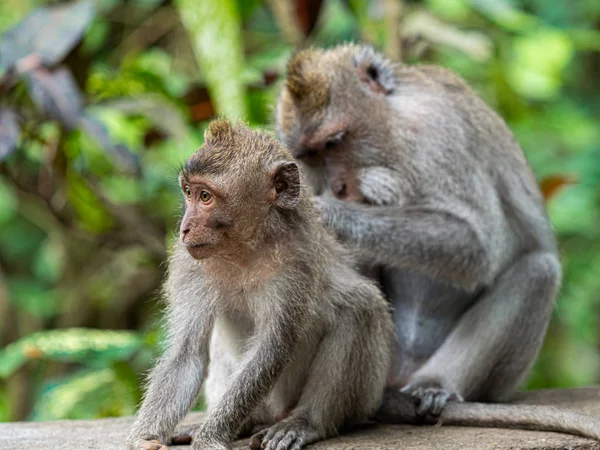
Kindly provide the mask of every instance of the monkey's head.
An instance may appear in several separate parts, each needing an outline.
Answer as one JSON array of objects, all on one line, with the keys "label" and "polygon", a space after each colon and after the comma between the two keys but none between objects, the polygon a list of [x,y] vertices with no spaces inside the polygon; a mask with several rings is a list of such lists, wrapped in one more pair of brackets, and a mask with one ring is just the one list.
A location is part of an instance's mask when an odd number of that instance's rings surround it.
[{"label": "monkey's head", "polygon": [[310,208],[310,198],[306,195],[299,170],[290,153],[269,135],[253,130],[242,124],[232,124],[226,120],[218,119],[210,123],[205,135],[205,142],[186,162],[178,177],[185,201],[185,210],[180,227],[180,239],[194,259],[202,259],[212,256],[234,256],[240,252],[256,248],[275,234],[283,232],[294,223],[293,217],[303,208]]},{"label": "monkey's head", "polygon": [[276,116],[277,130],[280,140],[290,148],[295,158],[308,166],[309,172],[322,171],[322,176],[326,179],[325,186],[313,186],[318,195],[322,189],[329,189],[339,199],[354,201],[361,201],[354,173],[354,169],[384,164],[379,159],[383,153],[375,150],[386,146],[381,137],[387,134],[390,113],[389,100],[396,88],[397,66],[369,47],[349,44],[327,50],[313,49],[302,50],[295,54],[288,63],[287,75],[277,103]]}]

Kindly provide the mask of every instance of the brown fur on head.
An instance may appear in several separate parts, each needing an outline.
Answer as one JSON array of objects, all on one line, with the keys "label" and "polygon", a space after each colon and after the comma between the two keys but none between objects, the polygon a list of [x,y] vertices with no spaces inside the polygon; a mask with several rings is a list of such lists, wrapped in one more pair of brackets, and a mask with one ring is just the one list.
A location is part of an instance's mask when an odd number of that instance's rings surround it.
[{"label": "brown fur on head", "polygon": [[345,44],[328,50],[312,49],[302,50],[292,57],[288,65],[288,73],[277,104],[277,120],[279,139],[293,150],[294,156],[301,159],[303,151],[318,151],[330,144],[350,129],[355,137],[363,130],[372,130],[373,121],[383,126],[387,122],[385,110],[386,97],[392,94],[397,87],[397,74],[399,66],[386,59],[370,47],[351,44]]},{"label": "brown fur on head", "polygon": [[185,211],[180,228],[181,241],[195,259],[203,259],[210,256],[237,253],[243,248],[254,248],[273,234],[283,232],[287,223],[301,203],[305,206],[310,200],[304,191],[298,167],[287,150],[268,134],[250,129],[242,124],[233,124],[221,118],[210,123],[205,135],[205,142],[186,162],[180,174],[180,183],[185,199]]},{"label": "brown fur on head", "polygon": [[319,71],[318,63],[324,51],[317,49],[305,49],[296,53],[290,60],[287,67],[286,87],[289,93],[304,114],[317,114],[327,106],[328,98],[328,86],[327,79],[324,74]]}]

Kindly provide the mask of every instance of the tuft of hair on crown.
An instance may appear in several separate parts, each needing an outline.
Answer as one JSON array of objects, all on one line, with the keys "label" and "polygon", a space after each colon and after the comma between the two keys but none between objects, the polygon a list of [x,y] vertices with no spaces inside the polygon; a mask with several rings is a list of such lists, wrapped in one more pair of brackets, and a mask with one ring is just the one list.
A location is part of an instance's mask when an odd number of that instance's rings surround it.
[{"label": "tuft of hair on crown", "polygon": [[235,130],[236,126],[231,123],[228,119],[218,118],[211,121],[204,133],[204,140],[205,144],[210,145],[216,142],[222,143],[223,145],[233,144],[235,137]]},{"label": "tuft of hair on crown", "polygon": [[287,68],[286,87],[297,105],[303,112],[309,114],[318,112],[324,109],[328,103],[328,92],[329,88],[326,76],[322,73],[318,66],[318,61],[324,52],[320,49],[307,48],[299,51],[289,60]]}]

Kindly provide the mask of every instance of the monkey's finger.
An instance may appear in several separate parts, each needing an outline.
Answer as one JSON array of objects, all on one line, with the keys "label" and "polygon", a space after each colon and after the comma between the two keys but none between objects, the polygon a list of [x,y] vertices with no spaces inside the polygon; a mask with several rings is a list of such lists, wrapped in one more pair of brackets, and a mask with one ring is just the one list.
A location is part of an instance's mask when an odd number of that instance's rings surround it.
[{"label": "monkey's finger", "polygon": [[281,439],[283,436],[285,432],[283,431],[278,431],[275,433],[267,433],[267,435],[263,440],[262,445],[265,450],[274,450],[277,448],[277,444]]},{"label": "monkey's finger", "polygon": [[267,429],[262,441],[262,448],[266,448],[269,442],[273,439],[277,432],[278,433],[279,433],[277,424]]},{"label": "monkey's finger", "polygon": [[443,392],[435,395],[430,409],[430,414],[435,416],[439,416],[447,404],[450,397],[449,393]]},{"label": "monkey's finger", "polygon": [[250,437],[250,443],[249,445],[251,450],[259,450],[262,448],[261,444],[265,433],[266,432],[262,431]]},{"label": "monkey's finger", "polygon": [[290,450],[302,450],[305,446],[314,441],[314,439],[309,439],[309,442],[307,442],[306,435],[299,435],[294,441],[289,449]]},{"label": "monkey's finger", "polygon": [[417,414],[421,416],[423,416],[427,414],[430,410],[433,402],[433,395],[425,393],[423,397],[421,398],[421,402],[419,406],[417,408]]},{"label": "monkey's finger", "polygon": [[425,396],[425,391],[421,388],[419,388],[415,390],[410,392],[410,394],[413,398],[414,403],[417,407],[421,405]]},{"label": "monkey's finger", "polygon": [[295,441],[297,434],[295,431],[291,430],[287,432],[282,436],[282,437],[275,448],[277,449],[275,450],[288,450],[293,441]]},{"label": "monkey's finger", "polygon": [[464,402],[464,398],[459,394],[455,393],[451,393],[448,399],[448,401],[460,402]]}]

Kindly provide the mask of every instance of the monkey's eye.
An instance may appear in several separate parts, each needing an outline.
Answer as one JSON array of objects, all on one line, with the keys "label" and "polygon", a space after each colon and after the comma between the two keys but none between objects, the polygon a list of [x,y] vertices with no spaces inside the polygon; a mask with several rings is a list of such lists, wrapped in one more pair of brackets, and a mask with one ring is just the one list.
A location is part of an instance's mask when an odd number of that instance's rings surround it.
[{"label": "monkey's eye", "polygon": [[212,199],[212,195],[207,191],[203,190],[200,194],[200,200],[205,203],[207,203]]},{"label": "monkey's eye", "polygon": [[300,159],[308,159],[315,158],[319,155],[318,154],[315,150],[311,149],[305,149],[300,153],[299,153],[297,157]]},{"label": "monkey's eye", "polygon": [[191,197],[191,191],[190,187],[186,185],[185,187],[184,185],[184,192],[187,197]]},{"label": "monkey's eye", "polygon": [[330,137],[325,143],[325,148],[328,149],[332,149],[336,147],[342,143],[344,136],[345,133],[346,132],[342,131]]}]

